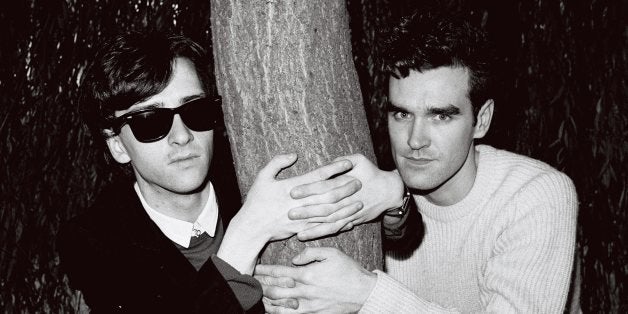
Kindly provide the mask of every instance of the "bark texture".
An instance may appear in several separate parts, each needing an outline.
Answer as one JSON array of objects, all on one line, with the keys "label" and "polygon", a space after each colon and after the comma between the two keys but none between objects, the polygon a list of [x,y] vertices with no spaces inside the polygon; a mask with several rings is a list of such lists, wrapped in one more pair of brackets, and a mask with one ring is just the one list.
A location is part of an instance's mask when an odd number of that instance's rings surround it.
[{"label": "bark texture", "polygon": [[[343,155],[361,153],[375,161],[358,80],[352,58],[347,10],[343,1],[225,1],[211,0],[211,15],[213,46],[218,91],[222,95],[225,119],[240,188],[244,197],[259,170],[277,153],[297,152],[300,160],[281,177],[303,173]],[[285,264],[306,246],[334,246],[340,248],[368,269],[381,268],[382,259],[379,224],[371,223],[335,237],[302,243],[294,239],[270,244],[262,255],[262,262]]]}]

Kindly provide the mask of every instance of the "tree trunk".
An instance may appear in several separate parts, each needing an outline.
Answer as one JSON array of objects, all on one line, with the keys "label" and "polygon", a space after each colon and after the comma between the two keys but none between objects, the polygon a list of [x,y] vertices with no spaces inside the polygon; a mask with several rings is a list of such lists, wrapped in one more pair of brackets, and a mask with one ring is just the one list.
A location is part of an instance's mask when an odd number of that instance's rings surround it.
[{"label": "tree trunk", "polygon": [[[217,87],[223,98],[225,121],[233,155],[240,189],[244,198],[260,168],[276,154],[297,152],[300,160],[283,175],[290,176],[303,173],[330,161],[336,157],[353,153],[363,153],[371,160],[375,160],[357,77],[351,52],[348,17],[344,1],[229,1],[211,0],[211,20]],[[303,243],[293,238],[282,242],[271,243],[262,255],[263,263],[289,264],[291,259],[306,246],[337,246],[368,269],[381,268],[382,259],[379,223],[371,223],[334,237]]]}]

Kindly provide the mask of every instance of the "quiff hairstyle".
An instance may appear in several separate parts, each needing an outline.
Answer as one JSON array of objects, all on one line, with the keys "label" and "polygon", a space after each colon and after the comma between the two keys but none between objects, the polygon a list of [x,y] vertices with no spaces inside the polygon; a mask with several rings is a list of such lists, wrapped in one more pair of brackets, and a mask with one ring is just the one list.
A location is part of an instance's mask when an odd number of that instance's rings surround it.
[{"label": "quiff hairstyle", "polygon": [[488,100],[492,98],[493,74],[491,68],[495,63],[493,49],[485,32],[478,28],[472,26],[469,22],[454,14],[445,12],[426,11],[421,13],[417,12],[400,19],[398,23],[386,31],[381,42],[382,60],[382,67],[385,73],[398,79],[407,77],[411,70],[420,72],[444,66],[455,67],[463,67],[469,70],[470,75],[469,84],[469,98],[472,104],[475,119],[480,108]]}]

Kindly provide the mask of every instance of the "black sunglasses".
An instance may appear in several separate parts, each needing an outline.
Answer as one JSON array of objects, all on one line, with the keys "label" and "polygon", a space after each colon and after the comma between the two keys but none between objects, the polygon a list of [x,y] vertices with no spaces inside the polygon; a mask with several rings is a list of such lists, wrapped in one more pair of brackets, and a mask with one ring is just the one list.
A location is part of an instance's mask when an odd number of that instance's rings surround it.
[{"label": "black sunglasses", "polygon": [[214,129],[218,124],[220,120],[221,111],[220,111],[221,97],[211,99],[209,98],[200,98],[189,101],[176,108],[155,108],[145,109],[125,114],[112,120],[111,126],[115,134],[119,134],[122,127],[127,123],[137,141],[144,143],[148,143],[157,141],[165,137],[170,132],[175,114],[179,114],[185,125],[190,129],[196,131],[208,131]]}]

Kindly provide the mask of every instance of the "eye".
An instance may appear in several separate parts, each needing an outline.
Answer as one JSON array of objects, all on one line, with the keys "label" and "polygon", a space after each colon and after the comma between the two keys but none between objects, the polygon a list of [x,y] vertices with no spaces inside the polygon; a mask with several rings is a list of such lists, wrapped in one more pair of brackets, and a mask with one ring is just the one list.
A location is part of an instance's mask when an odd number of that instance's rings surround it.
[{"label": "eye", "polygon": [[441,121],[445,121],[451,119],[451,116],[446,114],[438,114],[437,117],[437,119]]},{"label": "eye", "polygon": [[393,111],[392,114],[395,119],[399,120],[408,119],[410,116],[411,115],[407,112],[403,111]]}]

